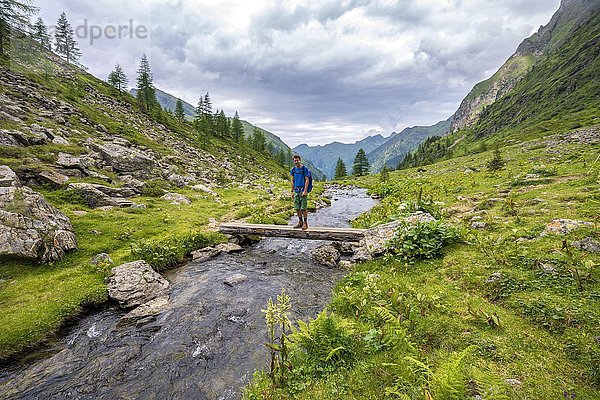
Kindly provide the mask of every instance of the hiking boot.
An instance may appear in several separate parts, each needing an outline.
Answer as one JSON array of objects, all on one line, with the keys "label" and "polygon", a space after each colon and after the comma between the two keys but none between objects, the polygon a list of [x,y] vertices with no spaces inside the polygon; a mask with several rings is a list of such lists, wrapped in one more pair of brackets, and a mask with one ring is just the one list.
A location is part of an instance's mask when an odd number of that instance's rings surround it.
[{"label": "hiking boot", "polygon": [[306,230],[308,229],[308,225],[307,222],[304,222],[302,225],[302,230]]},{"label": "hiking boot", "polygon": [[303,223],[301,219],[297,224],[293,226],[293,229],[298,229],[303,227]]}]

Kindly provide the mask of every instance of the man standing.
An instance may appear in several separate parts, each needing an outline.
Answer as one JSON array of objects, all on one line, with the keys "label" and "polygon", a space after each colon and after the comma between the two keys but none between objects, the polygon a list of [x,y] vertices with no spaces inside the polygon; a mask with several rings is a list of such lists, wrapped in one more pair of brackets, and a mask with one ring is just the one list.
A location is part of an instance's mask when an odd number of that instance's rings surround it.
[{"label": "man standing", "polygon": [[292,228],[300,228],[304,230],[308,229],[307,216],[307,194],[309,190],[309,181],[311,177],[311,173],[309,169],[301,163],[301,157],[296,154],[293,157],[294,168],[293,166],[290,173],[291,177],[292,193],[293,202],[299,219],[299,222]]}]

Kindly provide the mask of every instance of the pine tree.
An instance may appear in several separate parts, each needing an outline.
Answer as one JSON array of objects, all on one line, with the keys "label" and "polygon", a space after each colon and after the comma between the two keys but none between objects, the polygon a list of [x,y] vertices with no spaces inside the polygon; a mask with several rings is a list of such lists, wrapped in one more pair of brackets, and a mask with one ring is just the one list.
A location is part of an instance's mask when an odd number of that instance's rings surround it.
[{"label": "pine tree", "polygon": [[488,170],[492,171],[496,171],[502,169],[506,162],[502,159],[500,150],[498,146],[496,146],[493,155],[492,159],[488,161],[487,166]]},{"label": "pine tree", "polygon": [[239,114],[236,110],[232,123],[232,134],[234,141],[238,142],[238,143],[242,141],[243,140],[244,132],[243,126],[239,118]]},{"label": "pine tree", "polygon": [[215,119],[216,131],[220,136],[224,137],[228,137],[230,133],[230,130],[229,121],[226,116],[223,110],[219,111],[217,110],[215,114]]},{"label": "pine tree", "polygon": [[199,122],[202,117],[204,113],[204,103],[203,98],[201,95],[197,106],[195,110],[195,121],[198,122]]},{"label": "pine tree", "polygon": [[334,178],[336,180],[341,179],[347,176],[347,169],[345,164],[341,158],[338,158],[335,169]]},{"label": "pine tree", "polygon": [[65,12],[62,12],[57,23],[55,33],[55,50],[60,55],[69,63],[76,63],[82,54],[74,37],[74,31],[67,19]]},{"label": "pine tree", "polygon": [[380,172],[380,182],[382,183],[386,183],[389,179],[389,170],[387,166],[387,165],[384,164],[384,165]]},{"label": "pine tree", "polygon": [[255,126],[254,129],[252,139],[252,148],[260,152],[265,152],[266,146],[266,138],[262,130]]},{"label": "pine tree", "polygon": [[368,174],[369,166],[369,162],[365,152],[361,147],[355,157],[353,165],[353,175],[358,176],[362,176]]},{"label": "pine tree", "polygon": [[7,54],[11,39],[15,31],[16,30],[25,31],[30,25],[29,16],[37,12],[38,8],[31,5],[31,0],[0,0],[0,57],[5,57]]},{"label": "pine tree", "polygon": [[180,122],[184,122],[185,120],[185,113],[182,100],[178,98],[176,103],[175,110],[175,116]]},{"label": "pine tree", "polygon": [[203,106],[203,115],[206,120],[206,124],[210,126],[210,133],[214,132],[214,120],[212,112],[212,104],[209,96],[209,92],[207,92],[204,97]]},{"label": "pine tree", "polygon": [[110,73],[108,77],[107,82],[112,86],[119,92],[119,96],[126,90],[129,82],[127,78],[120,65],[117,63],[114,70]]},{"label": "pine tree", "polygon": [[42,47],[46,49],[51,50],[51,42],[47,27],[41,17],[39,17],[33,26],[32,38],[38,42]]},{"label": "pine tree", "polygon": [[137,98],[139,106],[142,111],[149,112],[153,110],[158,103],[155,96],[155,90],[151,73],[149,61],[144,53],[143,53],[138,71],[137,84]]}]

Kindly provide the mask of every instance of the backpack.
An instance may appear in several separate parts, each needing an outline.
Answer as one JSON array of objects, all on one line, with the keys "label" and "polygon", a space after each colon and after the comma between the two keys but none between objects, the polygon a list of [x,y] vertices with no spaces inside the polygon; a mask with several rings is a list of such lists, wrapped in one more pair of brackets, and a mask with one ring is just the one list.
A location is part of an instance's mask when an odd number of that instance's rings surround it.
[{"label": "backpack", "polygon": [[308,169],[305,165],[303,165],[302,170],[303,182],[306,175],[306,174],[310,174],[308,176],[309,180],[308,182],[307,193],[309,193],[311,192],[313,188],[313,184],[312,175]]}]

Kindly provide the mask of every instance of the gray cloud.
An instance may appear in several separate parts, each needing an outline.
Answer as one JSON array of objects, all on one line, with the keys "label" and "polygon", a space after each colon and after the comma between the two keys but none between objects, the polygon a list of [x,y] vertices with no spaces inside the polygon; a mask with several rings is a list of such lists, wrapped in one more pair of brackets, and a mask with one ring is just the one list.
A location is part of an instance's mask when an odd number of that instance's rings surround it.
[{"label": "gray cloud", "polygon": [[55,20],[64,8],[71,21],[90,20],[99,25],[126,22],[130,19],[147,27],[152,35],[144,40],[100,40],[92,46],[80,42],[84,56],[81,61],[97,76],[104,79],[118,61],[125,69],[133,83],[142,52],[148,53],[157,86],[195,105],[200,94],[210,91],[214,106],[232,115],[236,111],[245,119],[275,133],[292,146],[302,143],[323,144],[334,140],[349,142],[357,140],[372,132],[391,133],[407,126],[433,124],[450,116],[474,84],[490,76],[514,51],[519,43],[540,25],[547,23],[560,0],[447,0],[393,1],[385,0],[259,1],[153,0],[143,3],[103,0],[92,3],[69,0],[48,0],[41,4],[43,17],[57,14],[49,20]]}]

